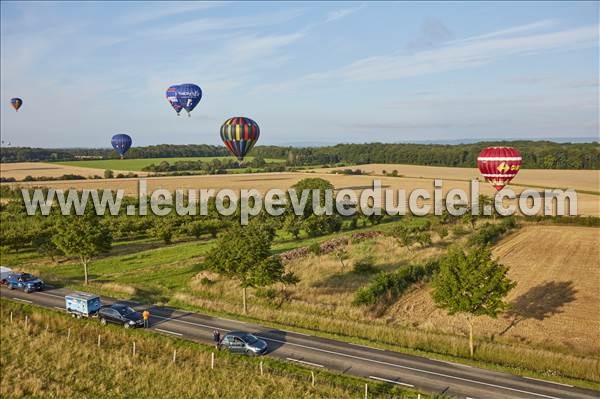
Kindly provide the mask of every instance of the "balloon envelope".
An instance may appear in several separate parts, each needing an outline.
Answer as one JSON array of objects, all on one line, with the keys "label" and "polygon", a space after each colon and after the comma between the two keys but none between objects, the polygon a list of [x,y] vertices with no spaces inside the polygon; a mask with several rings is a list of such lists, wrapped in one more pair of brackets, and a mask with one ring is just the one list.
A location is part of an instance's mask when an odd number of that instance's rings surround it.
[{"label": "balloon envelope", "polygon": [[178,115],[182,109],[183,108],[179,103],[177,99],[177,85],[173,85],[168,88],[166,92],[166,97],[172,107],[174,108]]},{"label": "balloon envelope", "polygon": [[226,120],[222,126],[220,131],[221,137],[226,147],[231,154],[235,156],[238,160],[242,161],[244,157],[253,147],[256,143],[260,134],[260,130],[258,124],[250,118],[242,117],[234,117]]},{"label": "balloon envelope", "polygon": [[126,134],[116,134],[111,138],[111,143],[116,152],[122,157],[128,151],[132,144],[132,140],[130,136]]},{"label": "balloon envelope", "polygon": [[202,91],[200,87],[194,84],[186,83],[188,84],[182,84],[177,86],[176,93],[177,93],[176,97],[179,105],[189,113],[193,110],[202,98]]},{"label": "balloon envelope", "polygon": [[517,149],[510,147],[488,147],[481,151],[477,159],[478,168],[485,179],[488,182],[499,191],[505,187],[517,174],[520,169],[522,161],[522,157]]},{"label": "balloon envelope", "polygon": [[18,111],[21,106],[22,106],[23,102],[21,98],[13,98],[11,100],[10,99],[12,107],[16,110],[14,111]]}]

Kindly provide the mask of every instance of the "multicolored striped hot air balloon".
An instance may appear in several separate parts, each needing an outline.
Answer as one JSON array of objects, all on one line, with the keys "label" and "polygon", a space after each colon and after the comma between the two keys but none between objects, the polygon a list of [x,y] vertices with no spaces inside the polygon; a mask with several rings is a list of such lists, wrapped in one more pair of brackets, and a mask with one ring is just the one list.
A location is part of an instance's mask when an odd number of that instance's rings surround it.
[{"label": "multicolored striped hot air balloon", "polygon": [[246,154],[251,150],[256,143],[259,137],[260,131],[258,124],[250,118],[242,117],[233,117],[226,120],[221,127],[220,132],[222,139],[229,152],[237,158],[241,162]]},{"label": "multicolored striped hot air balloon", "polygon": [[11,102],[11,106],[16,110],[14,111],[18,111],[21,106],[22,106],[23,102],[21,98],[13,98],[9,101]]},{"label": "multicolored striped hot air balloon", "polygon": [[488,147],[481,151],[477,159],[478,168],[485,179],[488,182],[499,191],[505,187],[517,174],[521,167],[522,159],[520,152],[514,148],[510,147]]}]

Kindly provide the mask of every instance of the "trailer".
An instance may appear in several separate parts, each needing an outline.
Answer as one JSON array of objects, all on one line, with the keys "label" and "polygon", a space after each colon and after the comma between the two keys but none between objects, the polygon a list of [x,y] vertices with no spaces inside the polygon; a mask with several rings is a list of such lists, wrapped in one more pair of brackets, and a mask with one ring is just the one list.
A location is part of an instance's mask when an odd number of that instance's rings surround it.
[{"label": "trailer", "polygon": [[0,285],[6,285],[8,276],[12,271],[10,268],[4,266],[0,266]]},{"label": "trailer", "polygon": [[80,318],[85,317],[95,317],[102,305],[100,297],[98,295],[81,292],[78,292],[73,294],[67,295],[65,297],[66,311],[74,317]]}]

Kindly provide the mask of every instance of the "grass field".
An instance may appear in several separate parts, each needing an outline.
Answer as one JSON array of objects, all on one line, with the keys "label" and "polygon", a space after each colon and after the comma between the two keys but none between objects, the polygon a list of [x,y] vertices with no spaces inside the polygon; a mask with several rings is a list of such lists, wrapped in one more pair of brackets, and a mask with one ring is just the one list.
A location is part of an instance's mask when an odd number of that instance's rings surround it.
[{"label": "grass field", "polygon": [[[169,397],[180,398],[357,398],[364,389],[365,380],[317,370],[315,387],[310,384],[310,370],[268,358],[262,358],[264,375],[260,375],[258,359],[232,356],[224,352],[216,352],[215,370],[210,369],[211,347],[141,331],[124,330],[113,326],[100,326],[96,320],[75,320],[63,314],[37,307],[19,304],[1,299],[0,337],[3,343],[0,353],[0,396],[15,398],[47,397],[72,398],[118,397],[149,398]],[[416,398],[416,393],[369,381],[370,398]],[[136,357],[131,356],[132,341],[136,343]],[[176,364],[172,362],[173,350],[177,351]],[[99,334],[101,338],[101,347],[96,347]],[[26,314],[28,318],[27,328],[24,319]],[[13,322],[9,321],[12,312]]]},{"label": "grass field", "polygon": [[[121,159],[84,160],[61,162],[56,162],[56,164],[72,167],[78,167],[100,169],[116,169],[132,171],[142,171],[143,168],[152,164],[156,164],[157,165],[164,161],[173,164],[179,161],[196,161],[209,162],[215,159],[224,160],[234,160],[233,157],[178,157],[173,158],[165,158]],[[272,163],[285,162],[285,159],[265,159],[266,162]],[[245,158],[246,161],[250,161],[254,158],[250,156]]]},{"label": "grass field", "polygon": [[[391,271],[443,253],[447,245],[464,243],[468,236],[451,236],[442,241],[435,237],[431,247],[409,251],[385,237],[350,245],[350,257],[343,266],[334,255],[312,256],[291,262],[286,266],[300,277],[300,283],[294,287],[254,290],[249,291],[250,317],[263,323],[318,331],[369,345],[378,344],[391,349],[416,353],[427,351],[453,357],[468,357],[464,323],[460,317],[448,317],[431,303],[427,286],[417,286],[389,308],[373,309],[351,306],[354,292],[375,276],[357,274],[352,271],[353,262],[370,255],[379,271]],[[503,248],[511,248],[511,240],[501,243],[496,250],[503,262],[512,267],[511,276],[520,284],[510,301],[523,297],[531,299],[529,306],[544,307],[546,296],[531,295],[541,283],[518,270],[529,270],[540,277],[547,260],[556,257],[572,271],[568,280],[561,279],[563,272],[560,267],[551,268],[546,277],[557,283],[546,287],[569,289],[560,281],[573,281],[572,289],[578,292],[576,299],[566,306],[538,320],[526,318],[511,326],[513,318],[501,316],[496,322],[483,318],[477,322],[477,361],[507,366],[518,372],[546,378],[570,377],[599,382],[598,363],[599,346],[594,339],[594,330],[598,325],[598,317],[592,313],[600,301],[597,291],[589,285],[598,280],[598,269],[588,270],[578,263],[586,257],[593,258],[593,248],[600,246],[598,228],[546,227],[525,227],[523,235],[528,241],[535,240],[537,228],[572,238],[566,250],[562,244],[544,249],[546,258],[540,258],[540,262],[520,269],[511,256],[526,261],[531,242],[521,242],[522,256],[510,249],[503,256]],[[95,260],[90,267],[91,284],[83,287],[81,266],[75,260],[55,264],[30,252],[3,254],[3,263],[33,272],[53,284],[156,304],[164,304],[231,317],[241,313],[241,293],[236,283],[203,270],[203,256],[212,244],[212,240],[189,241],[166,246],[154,241],[146,240],[142,242],[117,243],[109,256]],[[293,240],[280,238],[273,249],[277,252],[331,238],[330,237]],[[575,250],[576,237],[582,237],[579,260],[565,260],[556,252]],[[551,245],[556,242],[555,237],[543,237]],[[380,230],[388,225],[374,227]]]},{"label": "grass field", "polygon": [[[4,178],[14,178],[19,181],[23,179],[27,176],[49,178],[60,177],[66,174],[73,174],[88,177],[98,176],[103,177],[105,169],[97,168],[93,168],[75,165],[64,165],[57,163],[31,162],[22,162],[20,163],[4,163],[0,164],[0,176]],[[120,168],[118,165],[113,170],[115,174],[122,173],[124,174],[129,173],[129,170]],[[138,172],[138,176],[146,176],[147,172]]]}]

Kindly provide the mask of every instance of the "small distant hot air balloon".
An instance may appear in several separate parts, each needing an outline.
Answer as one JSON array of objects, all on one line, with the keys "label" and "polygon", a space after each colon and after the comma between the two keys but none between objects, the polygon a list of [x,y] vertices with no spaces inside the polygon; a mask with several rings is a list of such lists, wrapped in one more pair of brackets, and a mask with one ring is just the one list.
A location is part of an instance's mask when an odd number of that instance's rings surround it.
[{"label": "small distant hot air balloon", "polygon": [[477,159],[478,168],[485,179],[488,182],[499,191],[505,187],[517,174],[521,167],[522,159],[520,152],[514,148],[510,147],[488,147],[481,151]]},{"label": "small distant hot air balloon", "polygon": [[181,84],[176,87],[176,97],[179,105],[184,109],[185,109],[189,117],[191,112],[200,101],[202,97],[202,91],[200,87],[194,84],[188,83],[186,84]]},{"label": "small distant hot air balloon", "polygon": [[177,90],[178,86],[177,85],[173,85],[168,88],[166,92],[166,97],[170,104],[175,110],[178,116],[183,107],[179,104],[177,97]]},{"label": "small distant hot air balloon", "polygon": [[23,102],[21,98],[13,98],[11,100],[10,99],[12,107],[16,110],[14,111],[18,111],[21,106],[22,106]]},{"label": "small distant hot air balloon", "polygon": [[120,155],[121,159],[123,159],[124,154],[128,151],[132,144],[132,140],[130,136],[126,134],[116,134],[111,138],[111,143],[116,152]]},{"label": "small distant hot air balloon", "polygon": [[241,162],[246,154],[251,150],[256,143],[260,134],[260,130],[258,124],[250,118],[242,117],[232,117],[225,121],[220,130],[221,137],[229,152],[237,158]]}]

